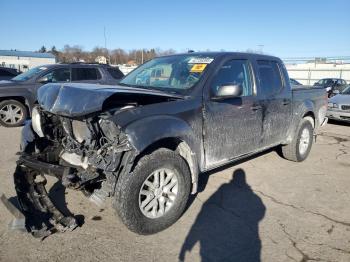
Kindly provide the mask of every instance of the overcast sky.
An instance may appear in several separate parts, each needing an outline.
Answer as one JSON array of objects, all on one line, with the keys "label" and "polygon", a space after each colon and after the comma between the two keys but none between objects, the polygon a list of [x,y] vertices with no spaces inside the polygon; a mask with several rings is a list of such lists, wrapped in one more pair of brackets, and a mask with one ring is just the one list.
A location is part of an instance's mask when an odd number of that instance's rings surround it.
[{"label": "overcast sky", "polygon": [[157,47],[163,49],[173,48],[178,51],[183,51],[187,49],[200,50],[211,50],[244,51],[248,49],[258,50],[262,49],[266,53],[284,57],[339,56],[350,55],[350,0],[342,0],[302,1],[298,0],[288,1],[248,1],[224,1],[186,0],[167,1],[163,0],[145,1],[109,1],[105,0],[93,1],[82,0],[76,1],[68,0],[44,1],[24,1],[12,0],[10,1],[0,1],[1,18],[0,35],[0,49],[37,50],[43,45],[50,47],[54,45],[60,50],[65,44],[79,45],[88,51],[96,46],[104,46],[104,28],[106,26],[107,48],[119,48],[128,49]]}]

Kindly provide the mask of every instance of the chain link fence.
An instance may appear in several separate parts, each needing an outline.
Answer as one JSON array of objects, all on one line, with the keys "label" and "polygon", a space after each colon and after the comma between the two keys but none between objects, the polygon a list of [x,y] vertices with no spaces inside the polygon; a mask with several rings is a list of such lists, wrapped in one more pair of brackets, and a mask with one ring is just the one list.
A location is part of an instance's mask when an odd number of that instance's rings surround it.
[{"label": "chain link fence", "polygon": [[312,85],[319,80],[323,78],[340,78],[345,80],[350,85],[350,56],[340,56],[338,57],[333,57],[311,58],[303,57],[305,58],[287,58],[283,59],[289,74],[290,78],[293,78],[305,85]]}]

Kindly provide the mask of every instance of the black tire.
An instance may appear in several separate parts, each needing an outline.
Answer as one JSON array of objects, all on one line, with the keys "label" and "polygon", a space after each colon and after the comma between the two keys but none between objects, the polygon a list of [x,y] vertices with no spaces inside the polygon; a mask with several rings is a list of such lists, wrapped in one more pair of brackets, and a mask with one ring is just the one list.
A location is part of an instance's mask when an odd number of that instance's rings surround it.
[{"label": "black tire", "polygon": [[[23,125],[26,120],[28,116],[28,111],[25,105],[20,102],[16,100],[7,100],[0,102],[0,125],[6,127],[18,127]],[[14,121],[11,121],[11,119],[6,119],[4,112],[8,111],[8,108],[15,108],[20,110],[20,117],[15,117]]]},{"label": "black tire", "polygon": [[[123,174],[118,180],[116,187],[115,197],[113,202],[113,206],[121,220],[130,230],[136,233],[144,235],[156,233],[167,228],[177,221],[182,214],[186,206],[190,194],[191,182],[191,176],[189,168],[184,159],[178,154],[170,150],[163,148],[161,148],[148,155],[143,156],[138,162],[131,174]],[[150,218],[144,215],[141,210],[139,204],[139,192],[144,182],[151,173],[160,168],[167,168],[172,170],[176,174],[178,182],[178,193],[172,207],[159,218]]]},{"label": "black tire", "polygon": [[[314,130],[313,126],[310,121],[310,120],[304,118],[301,121],[293,139],[291,143],[282,147],[282,153],[283,157],[289,160],[297,162],[301,162],[305,160],[308,156],[312,147],[313,141],[313,134]],[[301,137],[304,130],[304,129],[308,129],[309,133],[309,143],[307,148],[305,152],[301,153],[300,150]]]}]

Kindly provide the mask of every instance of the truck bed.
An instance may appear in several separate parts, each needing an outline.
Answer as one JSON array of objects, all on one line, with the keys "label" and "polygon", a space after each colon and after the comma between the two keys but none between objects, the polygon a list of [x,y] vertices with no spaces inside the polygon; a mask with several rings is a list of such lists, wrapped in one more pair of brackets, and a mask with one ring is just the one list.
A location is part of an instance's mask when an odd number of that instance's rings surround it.
[{"label": "truck bed", "polygon": [[293,105],[293,111],[296,115],[302,108],[306,106],[311,109],[314,113],[315,121],[315,130],[323,123],[326,113],[327,109],[327,102],[324,100],[327,100],[327,94],[325,88],[321,87],[309,86],[294,87],[294,85],[292,89]]}]

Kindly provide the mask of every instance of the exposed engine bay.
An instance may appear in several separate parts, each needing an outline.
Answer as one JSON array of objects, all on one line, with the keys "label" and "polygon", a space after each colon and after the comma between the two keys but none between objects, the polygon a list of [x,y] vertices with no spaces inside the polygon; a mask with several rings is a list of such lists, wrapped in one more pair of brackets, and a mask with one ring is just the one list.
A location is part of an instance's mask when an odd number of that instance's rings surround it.
[{"label": "exposed engine bay", "polygon": [[[44,111],[39,107],[35,107],[32,114],[32,124],[25,127],[27,136],[28,144],[21,145],[22,151],[15,174],[15,185],[20,205],[27,219],[26,227],[35,237],[43,238],[57,231],[61,232],[74,229],[79,225],[74,217],[65,215],[57,209],[48,196],[45,186],[47,182],[44,175],[50,175],[60,179],[65,187],[80,190],[96,204],[101,204],[105,198],[111,195],[119,172],[125,165],[122,161],[126,153],[132,150],[132,146],[129,144],[127,136],[120,131],[116,124],[109,120],[111,112],[102,113],[97,116],[86,117],[82,119],[73,119],[56,115]],[[133,106],[129,105],[115,110],[127,109]]]}]

